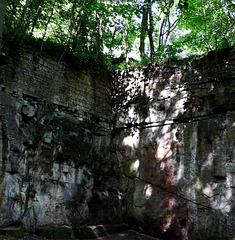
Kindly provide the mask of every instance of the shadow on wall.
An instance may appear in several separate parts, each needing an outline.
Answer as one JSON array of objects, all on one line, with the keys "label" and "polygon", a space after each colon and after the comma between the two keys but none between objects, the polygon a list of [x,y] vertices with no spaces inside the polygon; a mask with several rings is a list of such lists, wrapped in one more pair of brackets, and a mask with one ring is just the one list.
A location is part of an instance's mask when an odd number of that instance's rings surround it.
[{"label": "shadow on wall", "polygon": [[[207,58],[191,62],[183,63],[166,68],[161,68],[155,64],[144,69],[131,69],[117,73],[118,84],[114,99],[115,113],[117,117],[115,142],[119,142],[118,153],[121,164],[125,177],[132,181],[130,195],[126,202],[126,220],[130,222],[136,221],[136,226],[155,236],[165,239],[231,239],[235,232],[234,216],[235,206],[233,201],[234,171],[235,166],[234,157],[235,129],[234,112],[229,102],[235,103],[231,93],[234,91],[231,58],[232,54],[228,51],[221,59]],[[223,112],[218,111],[223,108]]]}]

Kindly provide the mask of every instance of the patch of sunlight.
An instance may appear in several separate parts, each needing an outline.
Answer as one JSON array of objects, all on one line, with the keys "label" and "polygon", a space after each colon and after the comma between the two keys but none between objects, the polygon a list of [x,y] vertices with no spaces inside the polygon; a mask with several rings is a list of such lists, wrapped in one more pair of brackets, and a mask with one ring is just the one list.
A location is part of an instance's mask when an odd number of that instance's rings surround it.
[{"label": "patch of sunlight", "polygon": [[161,162],[160,166],[160,170],[163,171],[165,169],[166,165],[166,163],[165,162]]},{"label": "patch of sunlight", "polygon": [[178,182],[183,176],[184,172],[184,164],[181,160],[180,163],[180,164],[177,171],[176,181]]},{"label": "patch of sunlight", "polygon": [[[199,124],[195,123],[192,127],[192,133],[190,141],[190,155],[189,172],[189,179],[191,180],[195,179],[196,175],[196,158],[197,154],[198,136],[197,129],[198,129],[197,125]],[[194,192],[194,198],[195,196],[195,190]]]},{"label": "patch of sunlight", "polygon": [[137,114],[135,110],[135,106],[133,105],[128,108],[128,111],[127,115],[126,115],[122,117],[121,116],[121,121],[124,122],[128,123],[133,122],[137,122],[141,119],[139,119],[139,115]]},{"label": "patch of sunlight", "polygon": [[224,213],[229,213],[231,209],[231,207],[226,200],[226,198],[224,197],[222,197],[220,203],[215,202],[214,205],[215,206],[211,205],[216,209],[220,210]]},{"label": "patch of sunlight", "polygon": [[160,96],[162,99],[171,98],[175,97],[176,96],[176,92],[172,92],[170,88],[169,87],[165,89],[160,92]]},{"label": "patch of sunlight", "polygon": [[204,194],[208,197],[210,198],[214,196],[215,195],[213,190],[217,187],[218,184],[214,183],[210,185],[210,184],[207,183],[205,188],[202,190],[203,194]]},{"label": "patch of sunlight", "polygon": [[128,146],[132,148],[133,149],[137,148],[139,144],[139,130],[137,129],[133,134],[128,136],[123,139],[122,145]]},{"label": "patch of sunlight", "polygon": [[144,93],[145,91],[145,82],[144,81],[140,81],[138,85],[138,88],[141,93]]},{"label": "patch of sunlight", "polygon": [[128,117],[133,118],[136,116],[135,109],[136,108],[132,105],[128,110]]},{"label": "patch of sunlight", "polygon": [[21,0],[23,1],[20,1],[23,7],[24,6],[26,5],[26,0]]},{"label": "patch of sunlight", "polygon": [[202,77],[199,71],[195,70],[194,73],[196,75],[198,75],[198,79],[201,80],[202,78]]},{"label": "patch of sunlight", "polygon": [[146,96],[150,98],[151,100],[153,98],[157,88],[157,83],[153,81],[150,82],[148,87],[146,87],[145,92]]},{"label": "patch of sunlight", "polygon": [[224,196],[219,196],[218,198],[214,199],[212,197],[211,202],[212,207],[218,210],[219,210],[225,214],[230,212],[231,211],[231,207],[230,202],[232,198],[233,195],[232,188],[227,188]]},{"label": "patch of sunlight", "polygon": [[173,210],[171,209],[175,208],[173,207],[177,205],[176,200],[175,198],[170,198],[168,202],[169,206],[168,207],[169,210]]},{"label": "patch of sunlight", "polygon": [[169,135],[170,127],[172,126],[166,125],[164,127],[163,125],[161,132],[164,136],[165,139],[168,139]]},{"label": "patch of sunlight", "polygon": [[201,181],[199,177],[197,177],[196,184],[195,186],[197,190],[201,190],[203,186]]},{"label": "patch of sunlight", "polygon": [[184,109],[184,105],[187,100],[187,97],[183,98],[182,98],[176,101],[175,106],[176,109],[181,109],[181,111],[182,113]]},{"label": "patch of sunlight", "polygon": [[200,168],[203,170],[206,168],[208,168],[212,166],[214,161],[214,153],[209,153],[207,159],[207,161],[203,163],[202,167]]},{"label": "patch of sunlight", "polygon": [[169,229],[172,222],[172,219],[174,219],[175,215],[167,215],[164,220],[164,222],[162,228],[163,232],[165,232]]},{"label": "patch of sunlight", "polygon": [[152,186],[150,184],[146,184],[144,188],[144,193],[146,197],[146,199],[148,199],[152,196],[153,190]]},{"label": "patch of sunlight", "polygon": [[143,92],[144,94],[145,86],[145,82],[142,80],[144,76],[142,72],[137,72],[139,73],[133,73],[132,72],[133,76],[128,77],[128,82],[125,84],[127,84],[125,88],[125,92],[128,92],[128,96],[127,94],[126,99],[128,101],[132,100],[133,96],[142,95]]},{"label": "patch of sunlight", "polygon": [[42,38],[43,36],[43,32],[41,30],[35,29],[33,33],[33,36],[36,38]]},{"label": "patch of sunlight", "polygon": [[179,85],[174,84],[177,82],[181,82],[180,81],[182,77],[182,75],[181,71],[177,71],[175,74],[171,75],[170,79],[169,77],[170,82],[170,86],[173,86],[175,88],[179,88]]},{"label": "patch of sunlight", "polygon": [[227,172],[226,183],[226,187],[232,187],[233,183],[233,178],[232,174],[228,173]]},{"label": "patch of sunlight", "polygon": [[[156,140],[157,146],[157,150],[155,156],[156,160],[160,161],[164,159],[169,158],[173,156],[173,151],[175,150],[172,144],[172,141],[176,141],[176,134],[177,130],[176,128],[170,129],[173,127],[169,124],[162,127],[161,132],[161,133],[163,137],[161,138],[158,137]],[[163,166],[162,166],[163,168],[165,167]]]},{"label": "patch of sunlight", "polygon": [[133,163],[135,164],[133,165],[135,170],[137,171],[139,168],[140,162],[141,161],[137,160]]},{"label": "patch of sunlight", "polygon": [[171,117],[173,119],[177,118],[181,111],[182,113],[183,111],[179,109],[175,109],[172,114]]},{"label": "patch of sunlight", "polygon": [[140,161],[138,159],[133,163],[131,164],[130,168],[130,172],[136,175],[137,176],[139,176],[139,171]]},{"label": "patch of sunlight", "polygon": [[232,188],[228,188],[226,191],[226,197],[225,195],[226,199],[226,200],[230,200],[231,199],[233,195]]},{"label": "patch of sunlight", "polygon": [[118,191],[118,199],[121,200],[123,199],[123,193],[122,193]]},{"label": "patch of sunlight", "polygon": [[[159,109],[159,103],[153,102],[149,109],[149,115],[146,121],[153,122],[154,122],[165,119],[166,118],[162,116],[166,114],[169,121],[170,120],[178,117],[179,114],[183,114],[186,110],[184,107],[186,101],[187,102],[188,95],[184,88],[177,85],[173,87],[168,87],[164,89],[159,93],[158,100],[165,101],[160,104],[167,108],[163,111],[159,112],[158,107]],[[150,99],[153,98],[156,93],[154,90],[156,87],[153,85],[155,88],[151,89],[151,87],[146,89],[145,91],[146,95],[150,97]],[[170,112],[165,111],[170,108],[173,108],[174,110]],[[173,78],[176,75],[172,75]],[[179,88],[176,91],[175,88]]]},{"label": "patch of sunlight", "polygon": [[232,206],[229,205],[225,206],[224,211],[225,213],[229,213],[231,211],[231,207]]},{"label": "patch of sunlight", "polygon": [[157,122],[158,118],[158,116],[157,111],[153,108],[149,108],[149,116],[144,120],[147,122],[151,122],[149,123],[153,122]]},{"label": "patch of sunlight", "polygon": [[171,156],[172,155],[172,151],[170,146],[169,141],[161,140],[160,141],[158,145],[157,151],[155,155],[155,158],[159,161],[164,160],[162,159],[167,158]]},{"label": "patch of sunlight", "polygon": [[[166,139],[160,139],[156,142],[158,142],[157,152],[156,150],[155,158],[159,161],[163,160],[164,158],[168,158],[168,157],[172,156],[172,152],[171,145],[168,139],[170,138]],[[168,135],[170,134],[165,134]]]},{"label": "patch of sunlight", "polygon": [[172,140],[177,141],[178,141],[177,136],[177,131],[178,131],[176,127],[172,129],[171,128],[170,136]]}]

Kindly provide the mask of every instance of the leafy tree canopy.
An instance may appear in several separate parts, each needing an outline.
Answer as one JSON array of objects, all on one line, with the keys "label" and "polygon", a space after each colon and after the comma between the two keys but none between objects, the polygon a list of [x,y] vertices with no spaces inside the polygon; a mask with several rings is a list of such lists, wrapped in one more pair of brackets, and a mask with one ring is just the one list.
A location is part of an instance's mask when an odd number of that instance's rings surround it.
[{"label": "leafy tree canopy", "polygon": [[[102,59],[112,68],[114,63],[122,61],[124,67],[131,64],[139,64],[134,60],[139,60],[143,63],[154,60],[163,60],[170,57],[183,57],[188,56],[194,53],[205,53],[211,50],[217,50],[234,45],[235,41],[235,19],[235,0],[229,0],[108,0],[8,0],[6,4],[5,22],[3,31],[5,39],[9,42],[19,42],[26,45],[30,43],[36,47],[40,53],[47,52],[51,53],[56,52],[58,60],[61,60],[69,55],[78,56],[85,58]],[[120,59],[117,59],[117,55],[121,55]],[[55,44],[58,50],[54,51]]]}]

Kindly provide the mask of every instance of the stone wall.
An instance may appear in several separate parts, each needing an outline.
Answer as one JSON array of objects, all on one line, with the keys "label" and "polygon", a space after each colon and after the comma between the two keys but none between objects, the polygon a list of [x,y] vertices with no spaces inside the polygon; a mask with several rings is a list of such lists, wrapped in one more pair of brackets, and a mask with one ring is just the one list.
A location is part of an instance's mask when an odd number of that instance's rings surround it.
[{"label": "stone wall", "polygon": [[201,59],[190,61],[175,62],[171,59],[164,67],[154,63],[142,69],[134,68],[115,72],[115,82],[114,107],[116,121],[114,143],[123,174],[123,179],[129,179],[129,191],[125,215],[126,221],[131,222],[135,221],[137,226],[141,226],[144,230],[164,239],[232,239],[235,235],[235,193],[234,189],[235,183],[235,87],[235,49],[231,48],[217,53],[213,52]]},{"label": "stone wall", "polygon": [[[100,184],[100,178],[105,171],[109,171],[110,166],[106,163],[109,156],[105,146],[109,146],[112,122],[111,113],[111,76],[100,65],[94,70],[90,68],[79,71],[70,70],[66,65],[47,58],[35,58],[33,54],[24,50],[19,52],[14,58],[5,50],[6,57],[1,68],[1,86],[0,105],[1,109],[0,128],[0,228],[12,227],[23,228],[27,231],[41,231],[41,229],[56,227],[63,228],[62,233],[70,234],[74,228],[83,224],[94,224],[98,222],[103,223],[117,221],[118,216],[114,214],[115,199],[112,195],[106,196]],[[103,194],[109,201],[109,206],[105,205],[103,201]]]},{"label": "stone wall", "polygon": [[[124,71],[115,71],[112,76],[100,66],[74,71],[64,64],[48,58],[39,58],[24,50],[21,54],[13,57],[5,50],[6,57],[0,73],[0,112],[0,230],[12,227],[40,233],[47,231],[46,236],[68,238],[72,235],[81,239],[82,226],[123,222],[129,223],[132,227],[163,239],[203,240],[208,239],[232,239],[235,234],[235,205],[234,201],[235,171],[235,80],[235,48],[230,48],[218,53],[213,52],[198,60],[170,61],[163,66],[155,63],[143,68],[130,68]],[[98,236],[97,228],[90,236]],[[100,229],[101,235],[104,229]]]}]

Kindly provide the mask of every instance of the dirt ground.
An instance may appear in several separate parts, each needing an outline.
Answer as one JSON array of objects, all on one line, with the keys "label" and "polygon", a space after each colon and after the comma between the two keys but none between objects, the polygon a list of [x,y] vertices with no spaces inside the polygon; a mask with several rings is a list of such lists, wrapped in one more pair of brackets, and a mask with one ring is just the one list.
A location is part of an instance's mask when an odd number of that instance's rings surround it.
[{"label": "dirt ground", "polygon": [[[97,238],[97,240],[159,240],[159,239],[139,233],[133,230],[128,230],[123,232],[122,232],[107,236]],[[44,240],[47,238],[41,238],[35,235],[26,235],[20,238],[16,238],[6,235],[0,235],[0,240]],[[71,240],[81,240],[79,239],[75,239],[75,238]],[[91,239],[87,239],[85,240],[89,240]],[[65,240],[67,239],[62,239]]]}]

